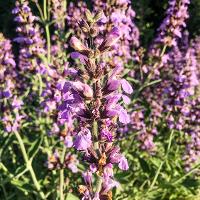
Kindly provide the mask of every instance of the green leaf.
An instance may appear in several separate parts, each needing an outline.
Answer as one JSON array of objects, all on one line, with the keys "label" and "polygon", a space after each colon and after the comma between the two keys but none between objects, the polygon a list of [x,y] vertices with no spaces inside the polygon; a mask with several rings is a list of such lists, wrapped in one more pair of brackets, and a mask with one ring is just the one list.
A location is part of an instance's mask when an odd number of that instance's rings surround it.
[{"label": "green leaf", "polygon": [[66,198],[66,200],[78,200],[80,199],[76,196],[70,193],[69,193]]},{"label": "green leaf", "polygon": [[43,136],[42,136],[38,138],[39,139],[35,141],[30,148],[29,152],[28,153],[30,159],[33,159],[36,154],[38,153],[39,149],[39,148],[41,145],[43,141]]},{"label": "green leaf", "polygon": [[144,159],[140,158],[139,159],[140,165],[143,171],[148,173],[149,171],[150,173],[150,169],[148,164]]}]

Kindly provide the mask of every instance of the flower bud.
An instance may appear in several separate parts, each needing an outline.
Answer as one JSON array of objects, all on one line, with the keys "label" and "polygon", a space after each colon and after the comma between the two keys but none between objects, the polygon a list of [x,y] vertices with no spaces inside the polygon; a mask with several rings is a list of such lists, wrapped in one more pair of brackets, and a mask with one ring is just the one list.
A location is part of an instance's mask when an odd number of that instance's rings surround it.
[{"label": "flower bud", "polygon": [[84,97],[89,98],[89,99],[93,97],[93,91],[90,87],[89,85],[85,84],[82,83],[78,81],[79,82],[74,82],[73,85],[78,92],[79,92],[82,97]]},{"label": "flower bud", "polygon": [[79,23],[79,25],[81,29],[84,33],[88,33],[90,30],[90,28],[88,24],[85,20],[81,20]]},{"label": "flower bud", "polygon": [[73,48],[80,53],[87,56],[89,55],[90,51],[80,40],[73,36],[70,40],[70,42],[69,42],[71,47]]},{"label": "flower bud", "polygon": [[99,31],[98,27],[94,27],[90,29],[90,34],[92,37],[96,37],[98,35]]},{"label": "flower bud", "polygon": [[86,50],[87,49],[83,43],[77,38],[74,36],[70,39],[70,46],[75,49],[75,50],[80,52]]},{"label": "flower bud", "polygon": [[90,23],[94,22],[93,21],[93,16],[91,12],[89,11],[91,10],[86,9],[85,13],[87,21]]},{"label": "flower bud", "polygon": [[95,22],[97,22],[102,18],[103,14],[104,14],[102,10],[98,12],[97,12],[94,17]]}]

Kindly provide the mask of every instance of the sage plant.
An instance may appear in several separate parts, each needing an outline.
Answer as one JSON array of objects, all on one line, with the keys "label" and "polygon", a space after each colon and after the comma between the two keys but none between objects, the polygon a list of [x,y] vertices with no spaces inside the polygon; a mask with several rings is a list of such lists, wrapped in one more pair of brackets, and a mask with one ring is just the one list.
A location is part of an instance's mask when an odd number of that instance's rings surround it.
[{"label": "sage plant", "polygon": [[[105,53],[111,51],[120,38],[121,34],[117,27],[113,27],[106,35],[102,42],[98,46],[94,42],[99,35],[98,22],[102,19],[103,15],[101,11],[96,13],[92,13],[87,9],[85,13],[86,18],[81,20],[79,23],[80,28],[85,35],[85,40],[83,41],[73,35],[70,40],[70,46],[76,51],[72,53],[82,60],[82,65],[80,64],[75,68],[78,72],[76,76],[72,76],[70,80],[58,85],[62,93],[62,103],[59,107],[60,111],[60,118],[67,121],[69,117],[73,118],[74,122],[77,126],[73,133],[74,136],[73,145],[75,149],[82,152],[84,161],[88,164],[88,169],[83,173],[83,177],[85,184],[79,186],[79,191],[82,196],[82,199],[103,199],[112,198],[112,188],[118,186],[119,184],[114,178],[113,168],[116,163],[121,170],[128,170],[129,166],[127,160],[124,155],[120,152],[120,148],[116,144],[116,131],[118,127],[118,121],[121,123],[126,124],[130,122],[130,118],[123,105],[123,96],[130,95],[133,91],[131,85],[124,79],[120,78],[120,73],[123,67],[110,65],[102,66],[100,61],[103,59]],[[95,26],[95,32],[93,31]]]}]

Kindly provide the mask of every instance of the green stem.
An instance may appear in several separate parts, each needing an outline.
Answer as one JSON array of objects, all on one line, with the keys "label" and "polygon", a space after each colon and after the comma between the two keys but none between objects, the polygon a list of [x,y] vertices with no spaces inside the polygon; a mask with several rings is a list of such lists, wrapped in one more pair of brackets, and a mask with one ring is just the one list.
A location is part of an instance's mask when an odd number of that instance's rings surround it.
[{"label": "green stem", "polygon": [[47,20],[47,0],[43,0],[43,7],[44,19]]},{"label": "green stem", "polygon": [[43,89],[43,83],[42,79],[41,74],[37,74],[38,79],[39,83],[39,97],[41,98],[42,93]]},{"label": "green stem", "polygon": [[97,179],[96,192],[94,193],[98,194],[101,190],[102,186],[102,180],[101,176],[98,176]]},{"label": "green stem", "polygon": [[[60,200],[64,200],[64,170],[63,166],[60,170],[60,186],[59,190],[60,194]],[[66,152],[66,148],[67,147],[63,146],[63,150],[61,158],[61,163],[64,164],[65,156]]]},{"label": "green stem", "polygon": [[23,170],[22,172],[16,175],[13,174],[8,171],[8,170],[2,162],[0,164],[0,170],[1,168],[4,172],[4,173],[9,177],[5,179],[0,183],[3,185],[11,181],[12,184],[12,181],[16,181],[18,179],[29,170],[27,169]]},{"label": "green stem", "polygon": [[41,199],[45,199],[45,195],[44,194],[41,190],[40,185],[37,180],[34,170],[33,170],[31,162],[29,160],[24,144],[22,139],[19,133],[16,130],[15,134],[19,144],[22,154],[28,170],[29,170],[31,177],[35,187],[38,192]]},{"label": "green stem", "polygon": [[48,64],[49,64],[51,60],[49,59],[51,59],[50,54],[51,56],[51,41],[49,28],[48,19],[48,11],[47,0],[43,0],[43,8],[44,18],[45,28],[47,43],[47,56]]},{"label": "green stem", "polygon": [[189,172],[185,174],[181,177],[172,183],[172,185],[176,184],[180,182],[188,176],[193,173],[196,169],[200,168],[200,164],[198,164],[193,168],[189,171]]},{"label": "green stem", "polygon": [[153,180],[151,186],[150,184],[150,188],[147,190],[149,191],[153,188],[156,182],[162,168],[168,157],[168,156],[170,149],[173,136],[174,132],[174,130],[172,130],[170,136],[168,144],[167,151],[165,157],[165,159],[161,162],[159,167]]},{"label": "green stem", "polygon": [[49,25],[47,24],[46,23],[45,27],[47,42],[47,58],[49,64],[51,61],[51,40],[50,36]]},{"label": "green stem", "polygon": [[34,1],[35,4],[40,14],[40,16],[43,22],[44,21],[45,21],[43,13],[41,8],[37,1]]},{"label": "green stem", "polygon": [[[99,148],[98,137],[98,125],[97,121],[94,121],[93,124],[93,133],[95,140],[96,140],[94,144],[94,148],[97,150]],[[102,177],[98,175],[97,180],[96,189],[95,193],[97,194],[101,191],[102,185]]]}]

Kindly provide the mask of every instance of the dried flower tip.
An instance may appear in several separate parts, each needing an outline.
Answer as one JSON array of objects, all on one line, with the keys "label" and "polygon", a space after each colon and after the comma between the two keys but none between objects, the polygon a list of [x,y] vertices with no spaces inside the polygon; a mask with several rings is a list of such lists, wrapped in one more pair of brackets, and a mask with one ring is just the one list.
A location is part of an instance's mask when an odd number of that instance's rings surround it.
[{"label": "dried flower tip", "polygon": [[79,185],[78,188],[78,190],[80,194],[84,194],[87,189],[87,187],[83,185]]},{"label": "dried flower tip", "polygon": [[60,134],[61,137],[66,137],[67,135],[68,130],[66,129],[65,129],[61,131]]},{"label": "dried flower tip", "polygon": [[51,155],[49,158],[49,162],[52,163],[57,163],[57,159],[55,155]]},{"label": "dried flower tip", "polygon": [[106,160],[107,158],[105,152],[104,152],[101,157],[99,161],[99,165],[102,166],[106,165]]},{"label": "dried flower tip", "polygon": [[111,190],[106,193],[108,194],[106,194],[101,197],[107,200],[112,200],[112,191]]}]

